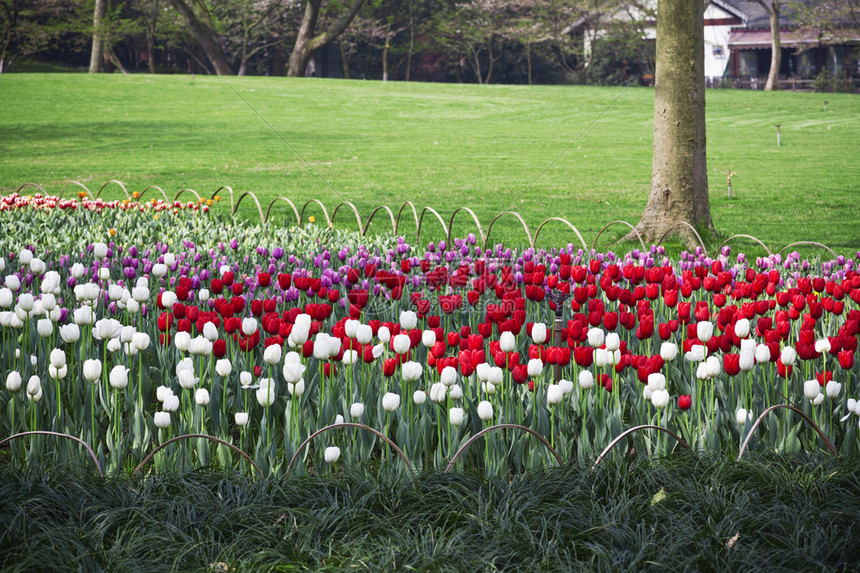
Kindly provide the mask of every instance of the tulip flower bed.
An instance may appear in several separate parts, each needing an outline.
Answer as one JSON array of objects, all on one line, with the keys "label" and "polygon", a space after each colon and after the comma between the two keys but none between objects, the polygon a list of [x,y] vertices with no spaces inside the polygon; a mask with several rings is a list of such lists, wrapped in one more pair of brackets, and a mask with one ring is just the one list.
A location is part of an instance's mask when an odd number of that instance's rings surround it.
[{"label": "tulip flower bed", "polygon": [[[841,452],[857,452],[858,404],[856,353],[860,323],[860,279],[857,256],[822,262],[802,260],[796,255],[750,260],[725,248],[714,260],[692,251],[671,262],[659,247],[625,254],[585,253],[569,245],[553,250],[481,249],[471,237],[419,247],[391,235],[366,238],[313,226],[281,230],[233,222],[194,204],[148,207],[130,201],[38,209],[14,196],[0,215],[3,226],[0,301],[1,438],[28,431],[52,431],[77,437],[80,442],[37,436],[10,442],[14,458],[27,464],[51,454],[56,460],[86,463],[86,443],[109,473],[130,471],[163,443],[151,463],[155,471],[181,471],[200,466],[255,468],[268,475],[328,471],[342,464],[444,469],[462,447],[464,464],[498,475],[580,459],[592,462],[624,429],[653,424],[672,431],[692,450],[711,453],[738,451],[760,413],[777,404],[791,405],[807,416]],[[768,416],[752,437],[751,447],[789,452],[820,450],[826,443],[797,414],[783,409]],[[676,437],[652,429],[630,436],[628,445],[640,453],[665,455],[679,447]],[[213,437],[174,440],[190,433]]]}]

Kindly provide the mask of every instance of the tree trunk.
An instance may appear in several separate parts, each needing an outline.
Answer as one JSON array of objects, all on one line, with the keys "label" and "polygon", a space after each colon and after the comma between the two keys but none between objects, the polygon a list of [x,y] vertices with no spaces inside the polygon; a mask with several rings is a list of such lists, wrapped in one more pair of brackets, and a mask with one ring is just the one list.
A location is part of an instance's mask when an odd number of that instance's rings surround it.
[{"label": "tree trunk", "polygon": [[93,37],[89,69],[89,73],[100,73],[103,71],[104,31],[104,23],[106,12],[106,4],[107,0],[95,0],[95,4],[93,20]]},{"label": "tree trunk", "polygon": [[204,52],[218,75],[232,75],[233,73],[227,60],[220,41],[207,12],[201,6],[199,2],[190,5],[183,0],[170,0],[172,4],[182,16],[201,46]]},{"label": "tree trunk", "polygon": [[526,46],[527,62],[528,80],[528,84],[531,85],[533,84],[532,73],[532,64],[531,43],[527,41]]},{"label": "tree trunk", "polygon": [[318,35],[314,36],[320,9],[321,0],[307,0],[305,10],[293,50],[290,56],[287,73],[287,77],[299,77],[304,76],[311,54],[316,50],[328,44],[338,38],[355,17],[365,0],[353,0],[347,13],[333,23],[329,29]]},{"label": "tree trunk", "polygon": [[406,71],[406,76],[405,81],[410,81],[411,75],[412,59],[414,48],[414,25],[413,4],[413,0],[409,0],[409,24],[410,38],[407,56]]},{"label": "tree trunk", "polygon": [[389,69],[388,60],[390,49],[390,24],[389,27],[386,31],[385,41],[385,45],[383,51],[383,56],[382,60],[383,72],[382,81],[388,81],[389,77]]},{"label": "tree trunk", "polygon": [[769,72],[765,88],[765,91],[779,90],[779,73],[781,66],[781,43],[779,22],[780,4],[778,0],[772,0],[770,5],[769,16],[772,39],[771,45],[772,55]]},{"label": "tree trunk", "polygon": [[657,242],[669,231],[681,235],[689,245],[693,242],[693,234],[683,223],[688,224],[700,231],[714,231],[709,208],[706,160],[704,65],[704,40],[703,3],[699,1],[681,0],[659,0],[657,11],[654,135],[651,188],[647,204],[637,228],[646,241]]}]

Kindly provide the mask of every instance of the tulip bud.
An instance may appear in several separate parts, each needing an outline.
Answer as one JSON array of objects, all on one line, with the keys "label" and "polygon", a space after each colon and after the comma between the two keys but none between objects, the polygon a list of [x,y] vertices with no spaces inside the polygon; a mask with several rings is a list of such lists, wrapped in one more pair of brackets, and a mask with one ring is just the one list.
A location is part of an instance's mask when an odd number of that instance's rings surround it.
[{"label": "tulip bud", "polygon": [[426,392],[421,390],[417,390],[413,392],[412,400],[414,404],[419,406],[423,404],[426,400],[427,396]]},{"label": "tulip bud", "polygon": [[352,419],[359,419],[363,415],[365,408],[363,403],[359,402],[356,402],[351,405],[350,410],[350,415]]},{"label": "tulip bud", "polygon": [[678,354],[678,347],[675,343],[667,341],[663,341],[661,345],[660,351],[660,355],[662,359],[666,362],[670,362],[676,358]]},{"label": "tulip bud", "polygon": [[587,333],[587,337],[589,345],[594,348],[598,348],[604,344],[605,335],[602,329],[596,328],[590,328]]},{"label": "tulip bud", "polygon": [[483,421],[489,421],[493,419],[494,415],[493,407],[490,402],[485,400],[480,402],[477,407],[477,413],[479,418]]},{"label": "tulip bud", "polygon": [[516,341],[514,336],[512,332],[508,331],[505,331],[501,333],[499,342],[500,350],[507,353],[512,352],[516,349]]},{"label": "tulip bud", "polygon": [[204,406],[208,405],[210,400],[210,394],[206,388],[199,388],[195,393],[195,401],[197,405]]},{"label": "tulip bud", "polygon": [[589,390],[593,388],[595,384],[594,378],[592,372],[588,370],[584,370],[579,373],[578,380],[580,387],[584,390]]},{"label": "tulip bud", "polygon": [[157,428],[162,429],[167,428],[170,424],[170,413],[163,411],[161,412],[155,412],[153,419],[155,424]]},{"label": "tulip bud", "polygon": [[534,343],[539,345],[544,343],[547,339],[547,328],[546,324],[540,322],[533,324],[531,333],[532,339]]},{"label": "tulip bud", "polygon": [[235,423],[239,426],[244,426],[248,423],[249,419],[249,414],[245,412],[238,412],[234,414]]},{"label": "tulip bud", "polygon": [[86,380],[93,382],[99,379],[101,375],[102,365],[100,360],[96,359],[89,359],[84,361],[83,370],[83,375]]},{"label": "tulip bud", "polygon": [[109,376],[109,382],[111,386],[116,389],[125,389],[128,385],[128,375],[129,369],[122,365],[116,365],[111,370]]},{"label": "tulip bud", "polygon": [[465,414],[464,410],[458,407],[454,407],[449,410],[449,421],[451,425],[455,426],[459,426],[463,421]]},{"label": "tulip bud", "polygon": [[336,446],[331,446],[326,448],[325,447],[324,456],[326,463],[333,464],[339,459],[340,455],[340,449]]},{"label": "tulip bud", "polygon": [[100,260],[106,258],[108,250],[108,246],[102,242],[97,242],[93,244],[93,255],[95,259]]},{"label": "tulip bud", "polygon": [[22,377],[18,372],[14,371],[10,371],[7,376],[6,381],[6,387],[8,391],[15,392],[19,390],[23,382]]},{"label": "tulip bud", "polygon": [[748,412],[745,408],[739,408],[736,412],[736,421],[738,425],[746,425],[747,421],[752,419],[752,412]]},{"label": "tulip bud", "polygon": [[656,408],[661,409],[667,406],[670,400],[669,393],[664,389],[654,390],[652,394],[651,402]]},{"label": "tulip bud", "polygon": [[400,404],[400,395],[389,392],[383,396],[382,403],[383,409],[387,412],[391,412],[399,408]]},{"label": "tulip bud", "polygon": [[606,349],[613,352],[620,349],[620,338],[618,334],[614,332],[609,332],[605,337],[605,341]]},{"label": "tulip bud", "polygon": [[821,393],[820,386],[817,380],[811,379],[813,380],[807,380],[804,384],[804,394],[809,400],[813,400]]}]

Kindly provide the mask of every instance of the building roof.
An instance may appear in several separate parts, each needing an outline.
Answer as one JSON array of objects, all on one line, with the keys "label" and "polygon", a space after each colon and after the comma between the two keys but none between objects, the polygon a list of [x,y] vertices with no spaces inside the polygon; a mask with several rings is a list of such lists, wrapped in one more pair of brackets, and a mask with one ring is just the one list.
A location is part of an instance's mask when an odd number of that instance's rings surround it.
[{"label": "building roof", "polygon": [[[760,3],[749,0],[722,0],[724,3],[732,6],[746,16],[745,25],[746,29],[770,29],[770,21],[768,11]],[[808,6],[819,4],[822,0],[793,0],[790,2],[784,0],[781,4],[780,21],[780,28],[783,29],[797,27],[797,23],[794,17],[796,13],[796,5],[798,2]],[[765,0],[768,4],[770,0]]]}]

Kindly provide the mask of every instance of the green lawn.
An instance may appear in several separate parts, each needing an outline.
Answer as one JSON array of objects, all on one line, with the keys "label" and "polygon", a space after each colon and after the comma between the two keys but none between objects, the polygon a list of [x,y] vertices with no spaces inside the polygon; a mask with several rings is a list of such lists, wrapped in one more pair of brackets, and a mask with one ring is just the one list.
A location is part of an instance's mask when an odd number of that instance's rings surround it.
[{"label": "green lawn", "polygon": [[[406,200],[449,214],[458,206],[472,207],[484,225],[504,210],[518,210],[533,229],[550,216],[566,217],[581,230],[589,244],[603,225],[616,218],[636,223],[646,201],[650,179],[653,99],[652,89],[567,86],[491,86],[268,78],[229,78],[132,75],[18,74],[0,76],[0,191],[7,193],[30,181],[58,193],[67,179],[81,180],[95,190],[112,177],[123,181],[134,191],[158,184],[172,196],[186,186],[208,195],[221,185],[257,193],[265,205],[281,194],[298,203],[319,198],[330,210],[342,200],[352,201],[365,218],[380,203],[396,209]],[[740,232],[756,235],[774,249],[799,240],[821,241],[846,254],[860,247],[860,169],[857,152],[860,139],[860,98],[853,95],[712,90],[707,93],[708,165],[712,215],[723,238]],[[492,238],[518,242],[524,237],[512,218],[504,218],[493,229]],[[541,246],[575,240],[562,224],[554,223],[541,232]],[[467,215],[461,213],[455,221],[455,236],[475,230]],[[726,196],[726,171],[736,171],[731,201]],[[605,249],[623,230],[618,227],[599,241]],[[342,210],[335,221],[348,226],[352,217]],[[391,227],[379,216],[372,228],[381,231]],[[782,124],[782,146],[776,147],[776,123]],[[241,212],[250,215],[250,203],[243,203]]]}]

